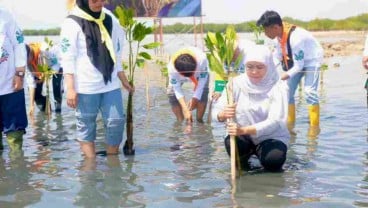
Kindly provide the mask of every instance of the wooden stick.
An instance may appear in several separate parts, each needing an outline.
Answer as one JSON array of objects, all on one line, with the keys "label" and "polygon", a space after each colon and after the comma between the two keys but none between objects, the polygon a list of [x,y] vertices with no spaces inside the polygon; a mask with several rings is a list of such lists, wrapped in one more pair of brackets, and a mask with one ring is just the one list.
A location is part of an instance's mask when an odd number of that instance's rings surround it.
[{"label": "wooden stick", "polygon": [[149,73],[147,67],[147,63],[145,63],[143,68],[145,76],[145,83],[146,99],[146,107],[148,111],[151,105],[149,94]]},{"label": "wooden stick", "polygon": [[[232,180],[235,180],[237,176],[236,161],[236,154],[237,156],[236,147],[236,140],[235,136],[230,136],[230,149],[231,155],[230,153],[231,159],[231,174]],[[234,102],[233,93],[233,87],[232,76],[229,76],[229,77],[227,88],[228,102],[231,106]],[[234,121],[232,117],[229,121],[232,122]]]}]

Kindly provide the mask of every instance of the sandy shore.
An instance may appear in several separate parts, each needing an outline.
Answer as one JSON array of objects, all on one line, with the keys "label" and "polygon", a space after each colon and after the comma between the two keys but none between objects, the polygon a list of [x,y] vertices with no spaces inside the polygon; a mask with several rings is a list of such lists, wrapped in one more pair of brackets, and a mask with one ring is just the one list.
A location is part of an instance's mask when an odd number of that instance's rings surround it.
[{"label": "sandy shore", "polygon": [[312,32],[318,40],[320,40],[325,52],[325,58],[336,56],[344,56],[357,55],[361,55],[364,49],[365,35],[368,34],[364,31],[321,31],[317,32]]}]

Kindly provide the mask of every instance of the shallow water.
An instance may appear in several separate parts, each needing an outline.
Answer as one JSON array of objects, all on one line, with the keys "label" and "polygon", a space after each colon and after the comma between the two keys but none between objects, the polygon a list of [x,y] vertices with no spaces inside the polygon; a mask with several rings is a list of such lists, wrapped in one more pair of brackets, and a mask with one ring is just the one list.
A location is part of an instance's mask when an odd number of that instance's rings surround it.
[{"label": "shallow water", "polygon": [[[62,114],[53,114],[49,120],[43,113],[36,111],[33,117],[29,118],[29,125],[24,142],[24,151],[22,155],[11,155],[6,144],[0,158],[0,207],[171,207],[323,207],[368,207],[368,115],[365,90],[363,86],[366,76],[360,64],[360,56],[336,57],[329,60],[330,69],[324,73],[324,81],[320,88],[321,104],[321,130],[318,136],[308,136],[308,125],[307,108],[302,93],[298,93],[297,114],[297,122],[294,130],[296,135],[292,138],[287,160],[282,173],[266,173],[259,170],[243,172],[234,185],[230,178],[230,162],[223,146],[224,126],[216,124],[195,124],[190,134],[183,133],[185,126],[176,123],[165,94],[165,79],[153,70],[145,74],[142,70],[136,78],[139,83],[136,87],[134,121],[135,156],[98,156],[95,161],[84,160],[80,153],[79,146],[74,139],[75,119],[73,111],[63,103]],[[102,124],[99,119],[97,150],[103,150],[103,133]],[[144,91],[146,80],[149,85],[149,92]],[[333,63],[340,63],[340,68],[332,68]]]}]

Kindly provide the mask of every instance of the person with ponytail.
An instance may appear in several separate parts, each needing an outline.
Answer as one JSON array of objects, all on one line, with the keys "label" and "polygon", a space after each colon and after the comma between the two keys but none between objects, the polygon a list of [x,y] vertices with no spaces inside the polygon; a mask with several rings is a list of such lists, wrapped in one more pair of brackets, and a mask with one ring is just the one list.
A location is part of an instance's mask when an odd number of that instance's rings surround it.
[{"label": "person with ponytail", "polygon": [[[172,110],[179,122],[185,120],[190,123],[193,121],[192,114],[193,109],[197,109],[196,120],[199,122],[203,122],[203,118],[206,108],[208,99],[209,87],[208,89],[209,79],[209,74],[208,61],[205,53],[197,47],[190,46],[188,47],[184,47],[175,52],[171,58],[168,65],[169,81],[167,92]],[[193,93],[192,97],[188,103],[186,103],[183,90],[182,89],[183,83],[190,81],[193,85]]]},{"label": "person with ponytail", "polygon": [[94,158],[96,154],[95,145],[96,136],[97,116],[100,111],[103,120],[105,132],[106,154],[118,154],[121,141],[122,143],[125,121],[125,114],[123,110],[122,86],[130,92],[134,92],[134,87],[130,85],[124,72],[122,66],[122,49],[125,36],[124,31],[116,18],[104,7],[106,0],[81,0],[69,1],[68,6],[71,10],[61,26],[60,40],[61,62],[64,72],[65,85],[67,105],[76,110],[77,126],[76,124],[77,137],[82,151],[87,158]]}]

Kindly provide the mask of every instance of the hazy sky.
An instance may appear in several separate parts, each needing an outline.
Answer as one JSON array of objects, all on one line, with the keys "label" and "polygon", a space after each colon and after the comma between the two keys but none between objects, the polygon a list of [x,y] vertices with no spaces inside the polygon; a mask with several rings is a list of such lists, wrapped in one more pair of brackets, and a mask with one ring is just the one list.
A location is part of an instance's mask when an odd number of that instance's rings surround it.
[{"label": "hazy sky", "polygon": [[[368,12],[368,0],[310,0],[306,1],[296,0],[202,0],[203,23],[237,23],[246,21],[255,20],[266,10],[272,9],[279,12],[281,16],[288,16],[303,20],[310,20],[316,18],[323,18],[340,19]],[[59,26],[66,14],[65,4],[66,0],[0,0],[0,4],[4,5],[13,10],[18,22],[23,29],[41,29],[59,27]],[[193,18],[174,18],[176,19],[164,20],[164,24],[168,24],[176,22],[193,23]]]}]

